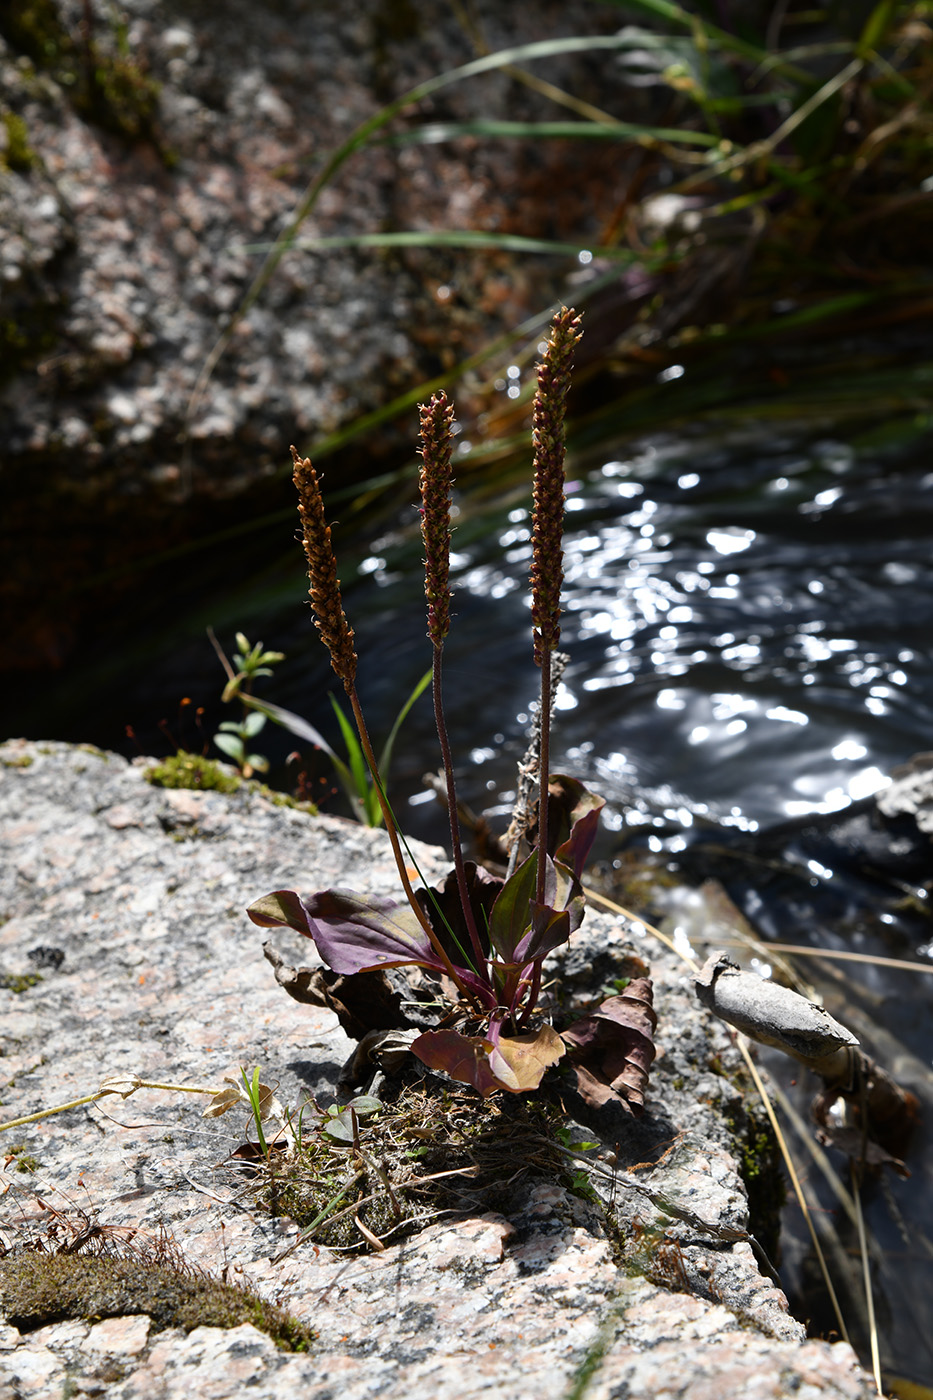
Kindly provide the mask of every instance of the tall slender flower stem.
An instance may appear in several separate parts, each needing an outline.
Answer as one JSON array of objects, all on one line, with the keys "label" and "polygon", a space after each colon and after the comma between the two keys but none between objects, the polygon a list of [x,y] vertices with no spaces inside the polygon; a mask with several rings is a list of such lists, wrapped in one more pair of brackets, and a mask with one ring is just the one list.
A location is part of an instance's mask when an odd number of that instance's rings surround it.
[{"label": "tall slender flower stem", "polygon": [[478,972],[485,966],[485,955],[470,901],[462,850],[452,758],[443,704],[442,681],[443,644],[449,630],[450,497],[453,406],[442,391],[420,407],[422,469],[420,473],[422,532],[425,548],[425,592],[427,603],[428,634],[433,646],[433,694],[435,718],[446,784],[452,853],[461,905]]},{"label": "tall slender flower stem", "polygon": [[545,353],[537,368],[538,383],[533,410],[534,484],[531,579],[535,661],[541,670],[538,849],[536,901],[543,904],[548,844],[548,798],[551,695],[551,656],[560,638],[560,596],[563,579],[562,558],[562,536],[564,509],[565,414],[574,350],[582,334],[580,319],[572,309],[562,308],[553,319]]},{"label": "tall slender flower stem", "polygon": [[355,685],[357,658],[353,645],[354,635],[344,614],[330,528],[326,522],[319,479],[309,459],[302,459],[293,446],[294,482],[299,494],[299,511],[310,578],[310,595],[316,625],[330,654],[332,667],[342,681],[353,712],[363,751],[372,776],[401,882],[409,904],[451,979],[461,993],[475,1008],[476,1004],[439,940],[412,888],[394,819],[388,804]]},{"label": "tall slender flower stem", "polygon": [[448,975],[465,998],[476,1008],[475,1000],[464,985],[460,976],[440,942],[412,887],[394,818],[385,795],[375,756],[356,689],[355,684],[347,691],[365,757],[370,769],[400,878],[407,900],[443,964]]}]

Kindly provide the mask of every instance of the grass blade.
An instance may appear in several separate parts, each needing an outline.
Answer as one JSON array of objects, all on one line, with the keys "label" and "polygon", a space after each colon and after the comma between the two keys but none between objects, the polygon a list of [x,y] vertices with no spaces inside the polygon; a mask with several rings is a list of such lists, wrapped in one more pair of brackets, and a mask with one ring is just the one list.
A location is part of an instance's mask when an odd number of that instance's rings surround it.
[{"label": "grass blade", "polygon": [[836,1292],[829,1273],[825,1258],[791,1152],[781,1129],[771,1100],[748,1048],[746,1038],[739,1033],[736,1042],[761,1099],[777,1141],[798,1203],[803,1214],[842,1339],[851,1345]]},{"label": "grass blade", "polygon": [[883,1397],[878,1336],[874,1307],[868,1246],[861,1200],[861,1186],[855,1161],[851,1165],[853,1195],[855,1203],[860,1255],[862,1264],[864,1288],[868,1321],[873,1375],[878,1395]]},{"label": "grass blade", "polygon": [[428,669],[419,680],[405,703],[398,713],[383,747],[379,759],[379,769],[387,780],[396,738],[404,721],[414,704],[432,681],[432,669]]},{"label": "grass blade", "polygon": [[515,46],[474,60],[457,68],[447,70],[415,86],[384,106],[358,126],[331,155],[307,187],[286,227],[268,253],[262,265],[206,358],[190,396],[185,422],[190,425],[216,367],[231,341],[236,326],[256,301],[294,240],[301,225],[313,210],[322,192],[349,158],[402,111],[447,86],[515,64],[563,54],[596,51],[615,52],[628,46],[628,38],[617,35],[563,37]]},{"label": "grass blade", "polygon": [[[635,141],[640,144],[675,143],[712,147],[719,145],[719,139],[708,133],[677,128],[659,127],[623,122],[552,121],[530,122],[503,120],[478,119],[464,122],[435,122],[415,127],[405,132],[382,138],[378,144],[401,146],[420,144],[437,144],[458,139],[465,136],[477,136],[501,139],[591,139]],[[769,95],[769,100],[777,100],[776,95]]]},{"label": "grass blade", "polygon": [[[393,232],[297,239],[292,246],[301,250],[314,252],[343,248],[425,247],[480,249],[489,249],[527,254],[576,256],[584,249],[594,256],[628,264],[644,261],[640,254],[628,248],[594,246],[584,242],[566,242],[477,230],[408,230]],[[243,253],[268,250],[269,244],[244,246]]]},{"label": "grass blade", "polygon": [[372,788],[369,779],[369,770],[356,732],[333,694],[329,692],[329,698],[340,727],[349,762],[350,784],[345,784],[346,792],[357,819],[367,825],[379,825],[379,820],[373,820],[369,799]]}]

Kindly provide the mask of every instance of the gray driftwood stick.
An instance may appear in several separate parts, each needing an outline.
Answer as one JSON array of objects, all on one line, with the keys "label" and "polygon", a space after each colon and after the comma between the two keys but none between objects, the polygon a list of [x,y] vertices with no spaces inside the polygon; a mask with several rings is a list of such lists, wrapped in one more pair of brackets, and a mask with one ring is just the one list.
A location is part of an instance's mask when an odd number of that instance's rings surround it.
[{"label": "gray driftwood stick", "polygon": [[840,1057],[860,1042],[824,1009],[790,989],[742,970],[722,950],[711,954],[695,979],[696,994],[707,1009],[756,1041],[780,1049],[823,1076],[838,1073]]}]

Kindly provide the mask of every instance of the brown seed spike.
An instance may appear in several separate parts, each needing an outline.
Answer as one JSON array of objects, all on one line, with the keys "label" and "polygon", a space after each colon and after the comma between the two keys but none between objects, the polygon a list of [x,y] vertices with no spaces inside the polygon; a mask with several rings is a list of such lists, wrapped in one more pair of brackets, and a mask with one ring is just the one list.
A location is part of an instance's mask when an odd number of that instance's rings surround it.
[{"label": "brown seed spike", "polygon": [[349,692],[354,687],[357,659],[353,644],[354,634],[348,623],[343,609],[335,556],[333,551],[330,528],[326,523],[319,479],[309,459],[300,457],[293,445],[291,449],[294,466],[293,479],[299,495],[299,513],[303,534],[303,540],[309,568],[310,586],[309,592],[316,626],[329,651],[333,668]]},{"label": "brown seed spike", "polygon": [[571,309],[563,308],[554,317],[544,358],[537,366],[538,385],[533,407],[534,489],[531,573],[535,660],[540,667],[544,651],[553,652],[559,640],[560,595],[563,580],[562,559],[562,533],[564,510],[564,492],[565,414],[574,350],[582,334],[580,317]]},{"label": "brown seed spike", "polygon": [[441,390],[433,396],[430,403],[420,405],[421,446],[422,466],[420,476],[422,531],[425,549],[425,593],[427,601],[428,635],[435,647],[440,647],[449,632],[450,616],[449,558],[450,554],[450,498],[453,406]]}]

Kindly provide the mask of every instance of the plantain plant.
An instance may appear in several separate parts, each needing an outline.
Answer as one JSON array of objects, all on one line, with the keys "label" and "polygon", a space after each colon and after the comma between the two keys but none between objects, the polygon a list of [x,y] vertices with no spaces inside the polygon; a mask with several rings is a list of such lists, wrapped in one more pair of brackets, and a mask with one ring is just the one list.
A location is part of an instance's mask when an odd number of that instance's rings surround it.
[{"label": "plantain plant", "polygon": [[309,971],[278,979],[300,1000],[324,1000],[333,1005],[354,1035],[405,1025],[405,999],[394,992],[384,974],[392,968],[420,967],[437,983],[438,1023],[413,1036],[409,1049],[423,1064],[488,1095],[502,1089],[514,1093],[537,1089],[546,1071],[566,1056],[576,1071],[578,1089],[594,1105],[614,1099],[639,1112],[654,1050],[650,980],[641,978],[559,1033],[539,1006],[543,961],[578,928],[585,914],[581,874],[596,834],[602,801],[574,779],[549,773],[552,659],[559,640],[564,502],[564,419],[574,351],[581,334],[580,317],[564,307],[554,316],[538,375],[533,415],[534,483],[531,584],[534,656],[541,678],[537,816],[523,836],[529,853],[502,879],[463,857],[452,759],[443,703],[443,652],[450,625],[450,501],[453,406],[442,391],[421,407],[421,516],[435,717],[446,781],[454,869],[438,889],[412,888],[401,832],[388,804],[357,692],[354,634],[345,616],[318,476],[310,461],[291,449],[315,622],[346,691],[397,865],[405,903],[334,888],[303,898],[293,890],[278,890],[251,904],[247,914],[259,927],[289,927],[312,939],[329,969],[309,991]]}]

